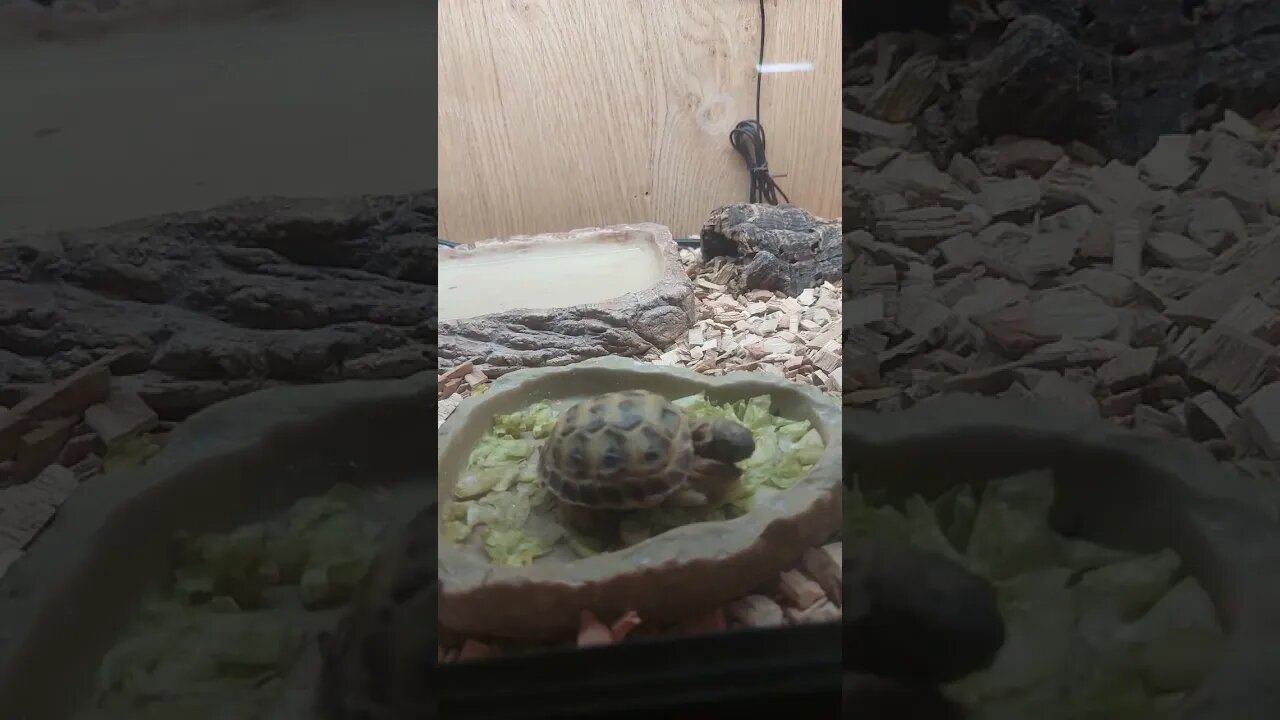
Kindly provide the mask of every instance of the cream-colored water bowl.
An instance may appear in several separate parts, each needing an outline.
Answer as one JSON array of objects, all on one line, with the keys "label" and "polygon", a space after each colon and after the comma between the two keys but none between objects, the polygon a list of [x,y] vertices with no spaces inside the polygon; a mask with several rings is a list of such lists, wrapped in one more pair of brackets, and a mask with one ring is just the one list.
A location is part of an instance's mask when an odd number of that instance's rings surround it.
[{"label": "cream-colored water bowl", "polygon": [[520,309],[546,309],[601,303],[647,289],[661,281],[664,271],[664,255],[659,232],[636,227],[571,233],[483,243],[456,248],[442,255],[439,264],[439,319],[446,322]]},{"label": "cream-colored water bowl", "polygon": [[[448,628],[471,635],[539,640],[559,638],[575,630],[584,609],[606,618],[632,611],[651,622],[673,621],[746,594],[795,563],[806,549],[827,540],[838,531],[840,518],[840,461],[839,408],[835,402],[815,389],[762,373],[733,373],[720,377],[703,376],[684,369],[642,363],[622,358],[603,358],[566,367],[523,371],[502,377],[488,391],[461,404],[439,432],[440,574],[440,622]],[[518,567],[498,562],[473,535],[461,540],[449,531],[455,484],[465,477],[474,449],[491,433],[495,420],[543,402],[554,408],[601,393],[637,389],[650,391],[674,400],[700,394],[713,404],[768,399],[773,416],[808,425],[821,440],[821,450],[803,475],[783,489],[758,496],[730,519],[693,521],[597,554],[579,553],[566,544]],[[544,508],[529,518],[534,525],[556,523],[553,515]]]},{"label": "cream-colored water bowl", "polygon": [[514,237],[469,244],[442,251],[439,258],[439,343],[442,366],[474,360],[493,377],[518,368],[560,365],[603,355],[636,355],[654,346],[665,347],[683,335],[694,321],[694,289],[679,259],[679,251],[667,227],[644,223]]}]

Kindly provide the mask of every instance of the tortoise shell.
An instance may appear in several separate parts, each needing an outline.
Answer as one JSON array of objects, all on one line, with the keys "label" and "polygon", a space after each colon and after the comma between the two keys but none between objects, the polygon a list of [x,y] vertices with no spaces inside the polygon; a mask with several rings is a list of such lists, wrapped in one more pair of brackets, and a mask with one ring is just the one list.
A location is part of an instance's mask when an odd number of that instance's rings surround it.
[{"label": "tortoise shell", "polygon": [[684,410],[659,395],[645,391],[628,391],[604,394],[581,401],[561,414],[541,450],[538,465],[539,474],[550,491],[564,503],[592,508],[624,510],[653,507],[685,486],[690,477],[695,455],[690,417]]}]

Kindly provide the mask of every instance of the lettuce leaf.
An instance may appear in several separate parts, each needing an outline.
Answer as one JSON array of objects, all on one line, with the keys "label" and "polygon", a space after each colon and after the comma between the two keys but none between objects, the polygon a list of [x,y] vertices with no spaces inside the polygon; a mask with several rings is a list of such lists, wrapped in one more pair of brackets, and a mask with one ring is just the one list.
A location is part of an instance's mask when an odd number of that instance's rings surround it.
[{"label": "lettuce leaf", "polygon": [[984,491],[966,552],[974,569],[995,581],[1011,578],[1021,573],[1056,565],[1060,551],[1058,539],[1049,526],[1048,517],[1054,498],[1053,476],[1047,471],[1034,471],[1007,478],[990,481]]},{"label": "lettuce leaf", "polygon": [[1126,639],[1129,645],[1129,651],[1148,687],[1159,692],[1174,692],[1196,689],[1215,662],[1225,642],[1224,634],[1217,621],[1213,604],[1203,587],[1193,578],[1185,578],[1176,585],[1144,616],[1129,628]]}]

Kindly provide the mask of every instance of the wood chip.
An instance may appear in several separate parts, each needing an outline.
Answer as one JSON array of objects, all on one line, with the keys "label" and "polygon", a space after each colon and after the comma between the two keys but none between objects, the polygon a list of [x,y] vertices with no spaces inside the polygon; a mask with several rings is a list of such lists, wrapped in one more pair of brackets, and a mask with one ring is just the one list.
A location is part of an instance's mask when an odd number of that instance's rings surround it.
[{"label": "wood chip", "polygon": [[776,602],[767,596],[759,595],[750,595],[729,603],[726,610],[730,619],[742,626],[754,628],[763,628],[783,625],[785,621],[783,610]]},{"label": "wood chip", "polygon": [[1272,383],[1261,389],[1241,405],[1241,415],[1253,439],[1270,460],[1280,460],[1280,383]]},{"label": "wood chip", "polygon": [[816,581],[797,570],[789,570],[783,572],[780,577],[780,591],[790,602],[795,608],[806,609],[827,596],[822,588]]},{"label": "wood chip", "polygon": [[1150,379],[1158,353],[1155,347],[1145,347],[1124,352],[1098,368],[1097,379],[1101,385],[1113,393],[1121,392],[1142,386]]},{"label": "wood chip", "polygon": [[815,580],[822,589],[825,595],[837,605],[842,605],[842,561],[843,557],[842,544],[837,542],[818,548],[812,548],[806,551],[802,559],[802,565],[806,573]]},{"label": "wood chip", "polygon": [[108,452],[118,447],[125,442],[155,428],[158,423],[158,416],[137,394],[125,391],[113,391],[104,402],[92,406],[85,410],[84,417],[85,425],[99,437]]}]

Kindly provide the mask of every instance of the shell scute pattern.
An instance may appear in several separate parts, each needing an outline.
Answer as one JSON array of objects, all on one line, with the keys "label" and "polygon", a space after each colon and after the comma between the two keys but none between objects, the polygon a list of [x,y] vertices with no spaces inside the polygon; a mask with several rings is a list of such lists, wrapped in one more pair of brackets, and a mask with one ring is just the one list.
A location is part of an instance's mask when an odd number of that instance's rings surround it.
[{"label": "shell scute pattern", "polygon": [[641,391],[629,391],[602,395],[579,402],[562,413],[541,451],[539,470],[549,489],[564,502],[590,507],[620,509],[651,507],[682,487],[688,480],[693,461],[693,450],[690,420],[684,411],[657,394]]}]

